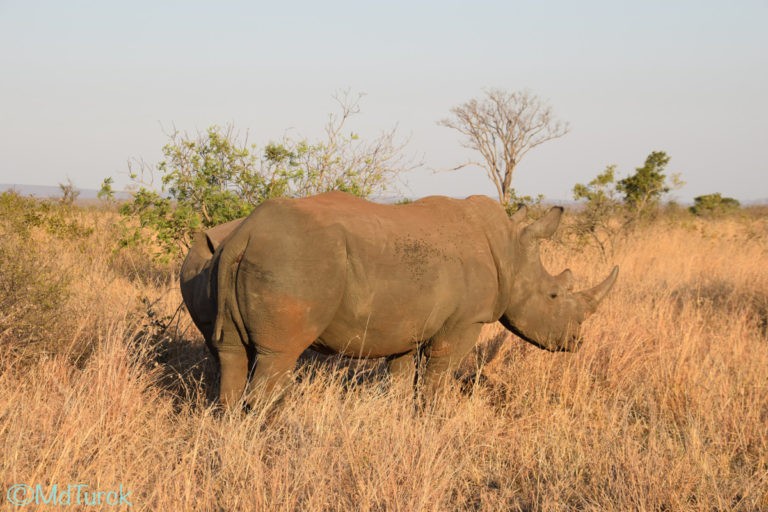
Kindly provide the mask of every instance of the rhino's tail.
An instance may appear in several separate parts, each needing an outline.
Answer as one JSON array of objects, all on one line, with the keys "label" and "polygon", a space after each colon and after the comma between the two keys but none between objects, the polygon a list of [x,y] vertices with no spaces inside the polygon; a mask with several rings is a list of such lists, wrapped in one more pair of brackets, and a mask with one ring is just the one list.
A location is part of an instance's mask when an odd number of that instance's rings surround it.
[{"label": "rhino's tail", "polygon": [[219,344],[222,340],[224,323],[229,313],[242,337],[244,333],[244,327],[239,308],[237,307],[235,289],[235,276],[237,272],[237,265],[241,260],[249,239],[247,231],[235,232],[220,248],[218,260],[210,277],[212,281],[208,284],[216,290],[217,310],[213,333],[213,341]]}]

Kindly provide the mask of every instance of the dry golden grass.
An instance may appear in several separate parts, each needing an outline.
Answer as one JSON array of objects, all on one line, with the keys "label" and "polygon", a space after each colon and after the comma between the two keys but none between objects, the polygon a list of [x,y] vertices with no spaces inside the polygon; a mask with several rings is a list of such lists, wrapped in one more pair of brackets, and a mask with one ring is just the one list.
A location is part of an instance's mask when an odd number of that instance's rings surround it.
[{"label": "dry golden grass", "polygon": [[[765,217],[662,221],[640,229],[617,249],[620,279],[598,313],[585,324],[585,343],[577,354],[544,353],[490,325],[482,336],[486,345],[504,340],[499,355],[486,366],[472,393],[447,392],[427,414],[416,414],[406,385],[368,377],[355,384],[325,364],[306,372],[273,416],[218,413],[210,401],[215,370],[186,314],[162,337],[146,318],[149,311],[157,317],[172,317],[181,299],[172,268],[164,274],[133,252],[113,253],[117,216],[108,212],[74,212],[80,223],[97,227],[93,234],[70,241],[35,227],[27,240],[15,236],[1,220],[5,244],[32,244],[37,263],[67,275],[67,291],[40,332],[0,331],[0,504],[7,510],[19,509],[8,502],[5,493],[12,484],[87,484],[91,490],[128,489],[135,510],[768,510],[768,224]],[[569,265],[584,285],[595,282],[611,268],[592,250],[551,244],[544,250],[544,262],[553,273]]]}]

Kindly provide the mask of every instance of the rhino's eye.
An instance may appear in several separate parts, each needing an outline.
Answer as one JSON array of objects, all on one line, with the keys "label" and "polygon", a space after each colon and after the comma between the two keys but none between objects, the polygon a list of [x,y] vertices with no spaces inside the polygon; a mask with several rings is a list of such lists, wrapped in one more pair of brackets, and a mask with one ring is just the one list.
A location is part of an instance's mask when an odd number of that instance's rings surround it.
[{"label": "rhino's eye", "polygon": [[556,299],[558,296],[558,294],[556,293],[551,293],[550,296],[551,299]]}]

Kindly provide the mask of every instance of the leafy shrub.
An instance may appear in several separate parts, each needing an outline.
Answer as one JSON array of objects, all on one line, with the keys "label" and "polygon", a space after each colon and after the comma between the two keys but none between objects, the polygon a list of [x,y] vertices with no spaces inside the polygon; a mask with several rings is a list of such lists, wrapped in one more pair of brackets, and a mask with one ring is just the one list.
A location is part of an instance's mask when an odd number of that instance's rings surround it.
[{"label": "leafy shrub", "polygon": [[673,174],[669,176],[671,183],[667,182],[666,168],[671,158],[663,151],[654,151],[648,155],[643,167],[636,168],[635,173],[617,182],[616,190],[624,194],[624,202],[636,217],[646,213],[658,204],[661,197],[673,188],[678,188],[684,184],[680,179],[678,174]]},{"label": "leafy shrub", "polygon": [[527,195],[519,195],[513,187],[510,187],[508,191],[509,200],[502,205],[510,216],[518,210],[523,205],[529,209],[529,214],[536,219],[543,211],[542,201],[544,200],[544,195],[539,194],[535,197]]},{"label": "leafy shrub", "polygon": [[621,230],[621,222],[618,226],[613,220],[619,207],[615,182],[615,165],[610,165],[586,185],[576,184],[573,190],[575,200],[586,200],[585,208],[576,218],[572,228],[582,244],[592,242],[598,247],[604,260],[613,252],[616,240]]},{"label": "leafy shrub", "polygon": [[45,335],[60,306],[68,296],[68,277],[49,262],[39,256],[38,252],[17,233],[13,234],[0,229],[5,241],[11,242],[0,245],[0,321],[0,337],[20,340],[38,340],[46,337]]},{"label": "leafy shrub", "polygon": [[13,192],[0,194],[0,238],[4,241],[0,246],[0,340],[6,348],[29,350],[18,342],[30,341],[45,345],[54,341],[52,332],[62,306],[69,296],[70,277],[39,249],[40,242],[32,237],[31,227],[39,226],[57,237],[72,232],[81,233],[83,227],[78,224],[62,220],[60,211],[49,203],[24,198]]},{"label": "leafy shrub", "polygon": [[604,260],[613,254],[616,242],[632,225],[656,211],[662,196],[674,188],[678,188],[684,184],[680,179],[679,174],[665,175],[665,169],[671,158],[664,152],[654,151],[647,156],[644,166],[635,169],[635,173],[616,181],[616,165],[610,165],[587,184],[576,184],[573,189],[574,199],[585,201],[584,208],[573,224],[573,231],[581,243],[591,243],[598,247]]},{"label": "leafy shrub", "polygon": [[[138,220],[136,226],[127,222],[123,245],[136,245],[145,241],[150,231],[161,246],[155,257],[166,260],[188,248],[194,232],[248,215],[256,205],[269,198],[285,196],[302,197],[334,190],[345,191],[361,197],[385,190],[399,173],[409,168],[399,154],[404,145],[395,141],[395,130],[388,132],[366,144],[353,132],[346,136],[342,130],[349,118],[359,112],[358,101],[347,94],[337,99],[342,113],[329,117],[324,140],[314,143],[286,138],[279,142],[271,142],[260,151],[257,146],[240,140],[232,127],[224,129],[214,126],[195,138],[175,131],[163,149],[164,159],[153,168],[140,161],[138,171],[130,174],[139,187],[131,202],[123,204],[119,211]],[[161,176],[161,187],[158,191],[152,185],[155,173]]]},{"label": "leafy shrub", "polygon": [[115,200],[115,194],[112,186],[114,183],[113,177],[108,177],[103,180],[100,189],[97,194],[98,199],[102,200],[107,204],[112,204]]},{"label": "leafy shrub", "polygon": [[740,202],[734,198],[724,197],[719,193],[713,193],[700,196],[694,198],[694,205],[689,208],[690,212],[696,215],[713,215],[726,213],[735,211],[740,209]]},{"label": "leafy shrub", "polygon": [[71,179],[67,178],[66,183],[58,183],[62,193],[62,196],[59,201],[62,205],[67,206],[72,206],[77,198],[80,194],[80,191],[76,189]]},{"label": "leafy shrub", "polygon": [[93,228],[89,227],[78,221],[70,205],[23,197],[14,191],[8,191],[0,194],[0,215],[9,225],[13,231],[28,235],[29,227],[40,227],[50,234],[62,239],[85,238],[93,233]]}]

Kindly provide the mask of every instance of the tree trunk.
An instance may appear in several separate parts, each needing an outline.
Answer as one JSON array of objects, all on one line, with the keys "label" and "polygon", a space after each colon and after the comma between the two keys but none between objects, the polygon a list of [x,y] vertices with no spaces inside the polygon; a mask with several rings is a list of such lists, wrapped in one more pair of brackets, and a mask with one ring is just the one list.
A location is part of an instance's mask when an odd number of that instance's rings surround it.
[{"label": "tree trunk", "polygon": [[503,195],[502,204],[508,204],[510,201],[510,190],[512,177],[514,169],[514,165],[511,163],[507,163],[507,164],[503,178]]}]

